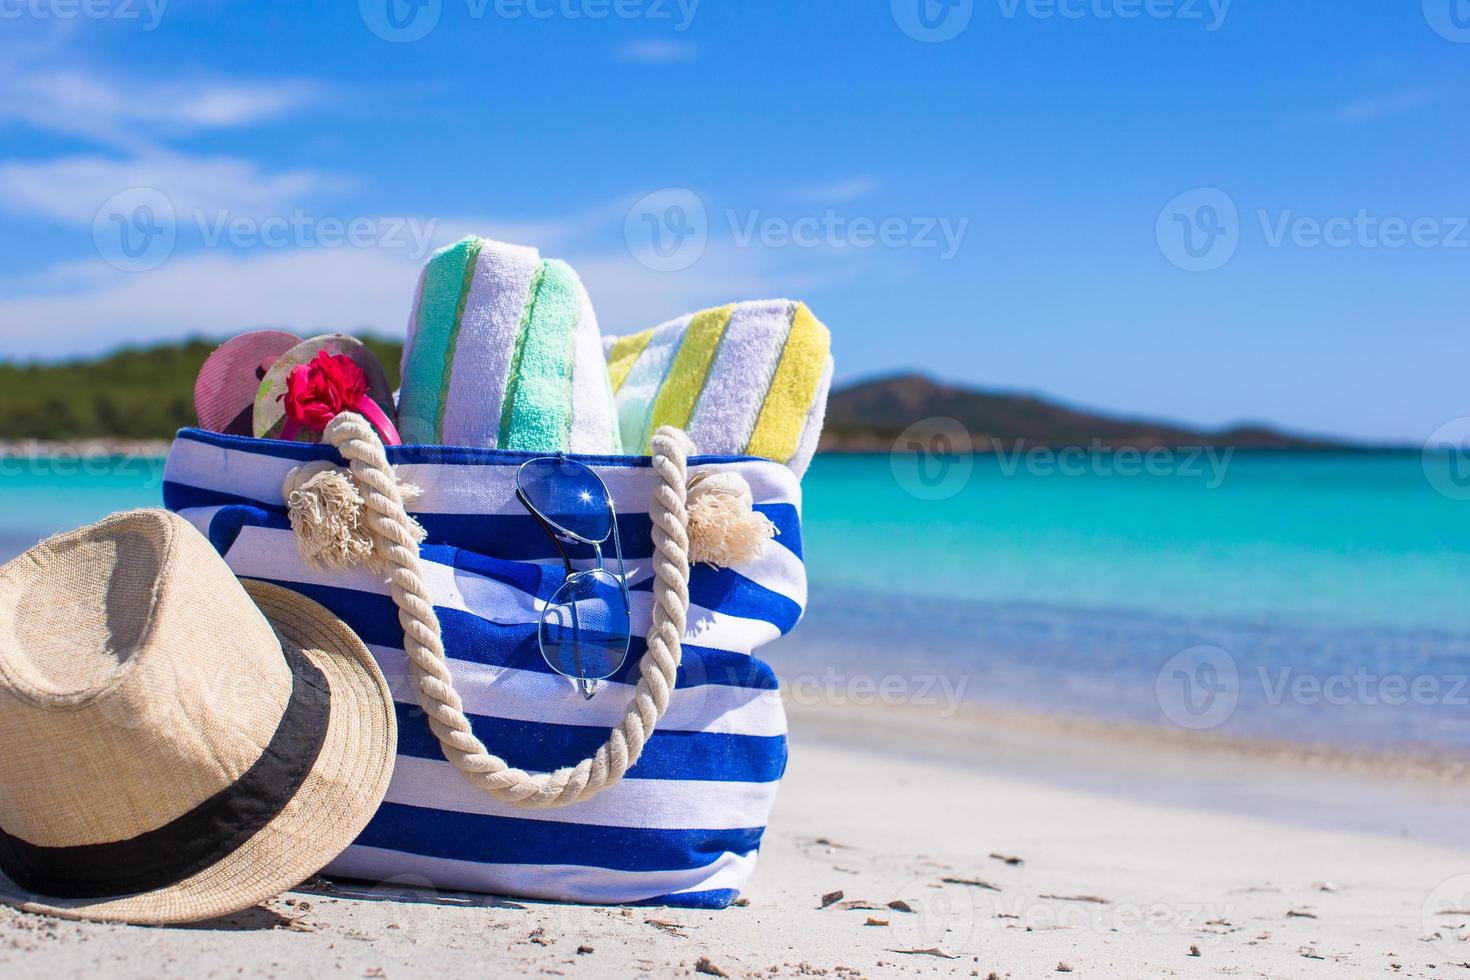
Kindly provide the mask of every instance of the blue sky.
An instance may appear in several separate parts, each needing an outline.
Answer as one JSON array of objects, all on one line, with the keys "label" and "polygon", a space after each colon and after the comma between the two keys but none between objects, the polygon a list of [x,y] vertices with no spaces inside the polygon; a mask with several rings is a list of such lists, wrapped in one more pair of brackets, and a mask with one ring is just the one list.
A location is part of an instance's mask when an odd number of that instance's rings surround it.
[{"label": "blue sky", "polygon": [[1346,3],[1318,0],[832,0],[394,0],[322,3],[0,0],[0,325],[8,357],[51,358],[200,333],[218,336],[259,325],[401,334],[424,250],[472,232],[536,245],[579,268],[607,333],[626,333],[707,305],[779,295],[805,299],[833,329],[840,381],[911,368],[992,388],[1033,391],[1092,408],[1218,426],[1246,420],[1378,440],[1419,442],[1448,420],[1470,414],[1470,207],[1465,99],[1470,92],[1470,0]]}]

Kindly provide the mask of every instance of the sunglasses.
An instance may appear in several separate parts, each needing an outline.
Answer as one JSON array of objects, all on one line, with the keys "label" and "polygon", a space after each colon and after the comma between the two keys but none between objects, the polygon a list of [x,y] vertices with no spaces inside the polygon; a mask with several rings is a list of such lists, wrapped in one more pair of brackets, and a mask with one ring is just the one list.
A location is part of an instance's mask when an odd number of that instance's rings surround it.
[{"label": "sunglasses", "polygon": [[[601,478],[587,466],[561,457],[540,457],[521,464],[516,473],[516,497],[556,545],[566,569],[566,578],[543,609],[538,635],[540,651],[547,664],[558,673],[574,680],[585,699],[593,698],[601,681],[617,673],[627,658],[631,631],[631,610],[613,500]],[[575,572],[568,546],[592,546],[596,566]],[[614,575],[604,567],[603,546],[610,539],[618,574]]]}]

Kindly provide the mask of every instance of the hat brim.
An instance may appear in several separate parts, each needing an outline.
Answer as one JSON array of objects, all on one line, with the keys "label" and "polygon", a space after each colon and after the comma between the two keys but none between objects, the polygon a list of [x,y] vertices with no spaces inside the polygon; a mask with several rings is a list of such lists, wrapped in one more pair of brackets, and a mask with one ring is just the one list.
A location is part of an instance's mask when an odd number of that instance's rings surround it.
[{"label": "hat brim", "polygon": [[316,762],[297,792],[276,817],[239,847],[206,869],[161,889],[117,897],[72,900],[51,898],[20,889],[0,872],[0,901],[32,912],[67,918],[160,925],[198,922],[250,908],[303,882],[340,854],[366,826],[386,794],[396,751],[396,721],[387,682],[364,644],[346,625],[319,604],[285,588],[243,579],[242,584],[276,631],[284,648],[298,650],[326,677],[331,692],[327,731]]}]

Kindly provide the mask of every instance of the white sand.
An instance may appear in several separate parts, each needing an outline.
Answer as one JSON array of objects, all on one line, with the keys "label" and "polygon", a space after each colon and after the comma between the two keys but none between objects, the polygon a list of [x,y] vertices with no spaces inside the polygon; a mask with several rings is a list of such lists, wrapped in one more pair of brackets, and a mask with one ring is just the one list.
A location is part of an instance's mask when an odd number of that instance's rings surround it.
[{"label": "white sand", "polygon": [[[300,976],[694,975],[700,956],[728,976],[863,975],[1055,976],[1064,965],[1082,977],[1470,977],[1470,914],[1433,916],[1439,900],[1465,911],[1470,900],[1470,818],[1463,784],[1441,786],[1384,777],[1327,774],[1278,761],[1226,759],[1125,742],[1104,745],[1070,736],[1038,741],[953,721],[940,730],[890,723],[880,715],[799,717],[793,728],[792,761],[746,906],[721,912],[567,907],[448,895],[407,903],[390,887],[356,898],[350,892],[299,892],[226,921],[189,929],[155,929],[72,923],[0,910],[0,976],[214,977]],[[1401,800],[1407,836],[1314,828],[1311,812],[1288,820],[1242,815],[1253,793],[1266,811],[1322,805],[1327,823],[1394,826]],[[1215,811],[1180,805],[1194,770]],[[864,755],[861,749],[833,746],[857,731],[865,743],[898,747],[903,754]],[[824,892],[879,908],[819,907]],[[983,881],[997,889],[944,882],[945,877]],[[1431,834],[1440,818],[1461,824]],[[886,907],[893,900],[909,904],[909,914]],[[992,853],[1024,859],[1008,865]]]}]

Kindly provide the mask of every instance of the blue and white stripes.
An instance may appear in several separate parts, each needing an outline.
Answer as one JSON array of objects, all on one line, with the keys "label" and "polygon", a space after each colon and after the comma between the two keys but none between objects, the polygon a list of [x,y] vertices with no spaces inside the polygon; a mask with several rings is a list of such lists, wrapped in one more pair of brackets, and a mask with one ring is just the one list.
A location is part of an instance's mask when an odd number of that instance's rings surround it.
[{"label": "blue and white stripes", "polygon": [[[202,528],[238,575],[276,582],[319,601],[355,629],[384,669],[397,704],[400,732],[398,765],[385,804],[357,842],[327,868],[330,873],[373,880],[404,874],[421,875],[437,887],[587,902],[645,902],[708,908],[728,905],[748,878],[786,757],[784,713],[773,673],[750,652],[794,627],[806,603],[798,480],[788,468],[764,459],[694,458],[689,472],[715,466],[739,471],[780,533],[758,561],[737,570],[698,566],[691,572],[691,606],[682,664],[667,715],[624,780],[590,801],[554,811],[527,811],[497,802],[475,788],[445,761],[409,685],[397,613],[384,580],[369,570],[326,571],[302,560],[287,521],[280,487],[287,471],[307,459],[337,459],[331,447],[253,440],[185,430],[174,445],[165,473],[164,503]],[[479,738],[513,765],[540,772],[575,763],[596,748],[620,717],[637,677],[651,605],[649,501],[655,481],[646,457],[577,457],[599,471],[614,497],[633,596],[635,637],[626,668],[590,703],[542,661],[535,640],[540,609],[562,581],[563,570],[553,544],[513,498],[514,468],[530,455],[503,451],[411,446],[387,450],[405,480],[424,490],[415,513],[430,535],[422,551],[456,685]]]}]

